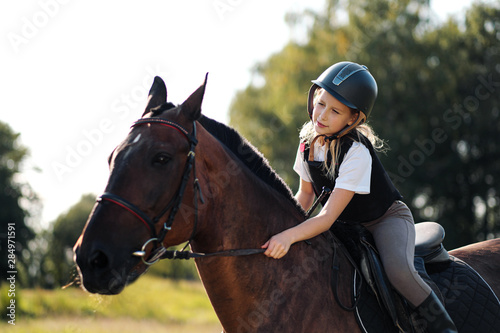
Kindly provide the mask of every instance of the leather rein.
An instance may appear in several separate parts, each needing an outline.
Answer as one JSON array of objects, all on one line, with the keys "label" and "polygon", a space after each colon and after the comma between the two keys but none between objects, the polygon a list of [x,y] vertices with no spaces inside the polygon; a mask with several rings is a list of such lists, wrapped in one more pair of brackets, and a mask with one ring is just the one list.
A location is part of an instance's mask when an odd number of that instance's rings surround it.
[{"label": "leather rein", "polygon": [[[115,194],[108,192],[103,193],[97,200],[98,204],[106,201],[110,202],[126,210],[133,215],[145,225],[150,230],[151,238],[144,243],[140,251],[136,251],[131,255],[140,257],[143,263],[149,266],[152,265],[161,259],[182,259],[199,258],[215,256],[242,256],[263,253],[266,249],[236,249],[210,253],[197,253],[185,250],[190,243],[196,233],[198,222],[198,201],[204,202],[201,189],[198,178],[196,176],[195,149],[198,142],[196,135],[196,122],[193,120],[193,130],[191,134],[182,126],[174,122],[160,118],[143,118],[136,121],[131,128],[146,124],[157,124],[177,130],[180,133],[187,139],[190,146],[180,185],[175,195],[160,213],[152,219],[134,204]],[[194,192],[194,223],[191,235],[185,247],[180,251],[170,251],[165,248],[163,244],[164,238],[171,229],[173,222],[182,202],[191,171],[193,171],[194,180],[193,184]],[[170,209],[170,212],[159,233],[156,232],[156,225],[159,221]],[[149,243],[154,243],[154,247],[148,259],[146,250]]]}]

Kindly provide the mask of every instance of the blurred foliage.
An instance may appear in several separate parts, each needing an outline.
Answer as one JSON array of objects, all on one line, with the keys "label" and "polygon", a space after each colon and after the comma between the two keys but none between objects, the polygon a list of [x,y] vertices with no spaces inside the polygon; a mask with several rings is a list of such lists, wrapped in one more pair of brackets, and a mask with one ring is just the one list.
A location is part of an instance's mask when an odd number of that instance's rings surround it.
[{"label": "blurred foliage", "polygon": [[[123,321],[136,327],[135,332],[140,332],[146,327],[150,328],[151,324],[162,323],[158,326],[161,332],[171,324],[215,326],[219,323],[202,284],[198,281],[177,281],[156,277],[148,273],[140,279],[125,289],[120,295],[106,296],[91,294],[76,288],[48,290],[38,289],[22,289],[23,297],[17,305],[16,314],[19,331],[26,332],[102,332],[118,331],[109,326],[112,320]],[[37,327],[38,322],[53,318],[53,327]],[[9,301],[0,296],[0,306],[5,309]],[[0,331],[8,330],[9,325],[4,320],[0,325]],[[122,332],[134,332],[133,328],[122,325]],[[78,329],[74,329],[75,323],[84,323]],[[6,295],[5,289],[0,289],[1,295]],[[203,332],[202,329],[195,332]]]},{"label": "blurred foliage", "polygon": [[46,232],[45,237],[47,244],[46,255],[40,267],[42,281],[39,282],[41,286],[50,288],[57,286],[63,286],[70,282],[73,278],[74,274],[76,274],[72,248],[81,234],[85,224],[95,202],[95,195],[90,194],[86,194],[81,197],[79,202],[70,207],[68,211],[58,216],[56,220],[51,223],[50,229]]},{"label": "blurred foliage", "polygon": [[280,51],[254,67],[252,83],[236,95],[230,109],[230,123],[263,152],[273,166],[294,189],[298,186],[298,178],[292,170],[298,143],[298,129],[307,121],[306,102],[310,82],[332,64],[344,60],[366,64],[378,82],[379,94],[369,122],[382,139],[386,140],[391,150],[380,158],[412,210],[416,221],[436,220],[447,229],[446,247],[452,248],[488,238],[497,237],[500,233],[499,183],[500,179],[500,142],[497,138],[500,127],[500,2],[484,3],[476,2],[469,8],[463,21],[450,18],[444,22],[437,22],[430,10],[428,0],[353,0],[348,2],[328,0],[322,12],[291,13],[286,16],[291,29],[309,29],[304,41],[293,40]]},{"label": "blurred foliage", "polygon": [[[28,208],[36,206],[38,200],[36,196],[29,185],[23,182],[19,176],[23,163],[29,154],[27,148],[20,143],[20,134],[16,133],[6,124],[0,121],[0,255],[0,285],[6,282],[6,275],[8,271],[18,271],[19,275],[15,282],[18,284],[28,284],[26,271],[31,257],[31,251],[28,244],[35,236],[34,232],[27,222],[31,216]],[[15,268],[8,268],[8,254],[15,254]],[[15,253],[10,253],[8,246],[9,236],[11,241],[15,241]],[[14,233],[8,234],[8,224],[13,223],[15,228]]]}]

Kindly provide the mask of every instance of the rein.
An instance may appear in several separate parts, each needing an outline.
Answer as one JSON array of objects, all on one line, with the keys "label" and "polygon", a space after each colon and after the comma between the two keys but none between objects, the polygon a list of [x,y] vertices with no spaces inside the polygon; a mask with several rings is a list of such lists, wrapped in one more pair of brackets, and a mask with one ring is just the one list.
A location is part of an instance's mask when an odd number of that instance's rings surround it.
[{"label": "rein", "polygon": [[[174,122],[159,118],[143,118],[135,122],[132,126],[132,128],[145,124],[157,124],[174,129],[186,137],[190,146],[181,182],[175,195],[160,213],[152,219],[134,204],[115,194],[108,192],[103,193],[97,200],[98,204],[104,201],[110,202],[126,210],[133,215],[145,225],[150,230],[151,238],[144,243],[140,251],[136,251],[131,255],[140,257],[144,264],[149,266],[152,265],[161,259],[185,259],[218,256],[222,257],[241,256],[263,253],[266,249],[238,249],[209,253],[197,253],[189,251],[184,251],[195,235],[198,223],[198,201],[204,202],[201,189],[198,178],[196,177],[195,148],[198,142],[196,135],[196,121],[193,122],[193,132],[191,134],[182,126]],[[194,178],[193,186],[194,188],[194,224],[192,233],[185,247],[180,251],[169,251],[163,246],[163,241],[167,233],[171,230],[173,222],[182,202],[185,190],[192,170]],[[159,233],[156,232],[156,223],[170,210],[168,217]],[[149,243],[156,243],[155,247],[151,252],[150,258],[146,259],[147,254],[146,250]]]}]

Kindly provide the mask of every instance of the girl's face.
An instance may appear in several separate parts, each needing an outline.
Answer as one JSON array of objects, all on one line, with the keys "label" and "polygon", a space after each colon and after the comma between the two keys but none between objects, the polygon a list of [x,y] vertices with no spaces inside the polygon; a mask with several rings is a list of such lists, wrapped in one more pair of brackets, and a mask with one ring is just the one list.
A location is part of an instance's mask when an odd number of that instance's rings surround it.
[{"label": "girl's face", "polygon": [[356,120],[358,113],[352,113],[350,108],[343,104],[325,90],[321,88],[321,90],[316,98],[312,116],[312,120],[314,124],[315,131],[319,134],[322,134],[330,136],[340,131],[345,127],[353,124]]}]

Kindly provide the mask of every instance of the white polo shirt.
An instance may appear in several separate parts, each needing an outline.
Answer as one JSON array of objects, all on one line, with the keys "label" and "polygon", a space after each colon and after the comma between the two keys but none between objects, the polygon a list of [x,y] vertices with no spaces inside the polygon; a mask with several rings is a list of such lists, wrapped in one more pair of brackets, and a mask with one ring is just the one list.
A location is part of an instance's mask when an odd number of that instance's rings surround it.
[{"label": "white polo shirt", "polygon": [[[372,163],[372,159],[368,148],[363,144],[359,142],[354,142],[346,154],[339,168],[339,174],[335,181],[335,188],[343,189],[355,192],[357,194],[370,194],[370,187]],[[299,147],[293,168],[304,181],[312,182],[308,170],[307,162],[303,160],[300,145]],[[314,160],[322,162],[325,160],[325,146],[321,146],[316,141],[314,152]]]}]

